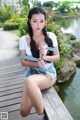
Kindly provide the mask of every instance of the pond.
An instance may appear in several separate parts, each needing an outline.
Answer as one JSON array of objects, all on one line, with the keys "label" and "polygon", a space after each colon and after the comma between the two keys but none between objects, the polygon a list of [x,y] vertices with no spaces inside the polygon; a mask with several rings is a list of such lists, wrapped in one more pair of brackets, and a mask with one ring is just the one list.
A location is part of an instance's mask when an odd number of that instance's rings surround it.
[{"label": "pond", "polygon": [[[59,85],[60,88],[59,95],[64,103],[68,110],[71,114],[74,120],[80,120],[80,68],[76,67],[76,72],[70,79],[70,80],[64,83],[60,84]],[[70,19],[65,19],[57,22],[58,25],[60,25],[61,29],[64,33],[73,33],[76,37],[76,41],[80,40],[80,18],[68,18]]]},{"label": "pond", "polygon": [[75,17],[77,18],[72,18],[66,19],[59,21],[55,22],[61,27],[61,31],[65,33],[72,33],[76,36],[76,40],[80,40],[80,17]]}]

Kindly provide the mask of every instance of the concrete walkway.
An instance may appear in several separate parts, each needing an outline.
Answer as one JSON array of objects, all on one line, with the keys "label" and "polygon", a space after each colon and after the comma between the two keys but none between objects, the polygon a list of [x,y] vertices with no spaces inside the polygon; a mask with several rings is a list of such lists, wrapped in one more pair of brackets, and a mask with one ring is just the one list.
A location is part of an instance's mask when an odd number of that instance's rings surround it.
[{"label": "concrete walkway", "polygon": [[19,52],[18,47],[18,42],[16,41],[20,38],[18,36],[12,33],[4,31],[1,29],[0,30],[0,61],[7,60],[11,58],[15,58],[14,57],[18,56]]}]

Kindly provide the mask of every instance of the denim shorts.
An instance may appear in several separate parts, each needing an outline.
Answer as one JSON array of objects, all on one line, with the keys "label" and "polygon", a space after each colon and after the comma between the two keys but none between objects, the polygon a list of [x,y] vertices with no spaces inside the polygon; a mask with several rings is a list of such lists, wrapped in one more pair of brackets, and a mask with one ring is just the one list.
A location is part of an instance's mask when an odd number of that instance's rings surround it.
[{"label": "denim shorts", "polygon": [[47,75],[52,79],[50,80],[55,80],[57,76],[56,71],[56,70],[53,65],[49,65],[51,66],[47,67],[46,71],[45,68],[33,67],[27,67],[25,73],[25,79],[31,75],[36,74],[42,74]]}]

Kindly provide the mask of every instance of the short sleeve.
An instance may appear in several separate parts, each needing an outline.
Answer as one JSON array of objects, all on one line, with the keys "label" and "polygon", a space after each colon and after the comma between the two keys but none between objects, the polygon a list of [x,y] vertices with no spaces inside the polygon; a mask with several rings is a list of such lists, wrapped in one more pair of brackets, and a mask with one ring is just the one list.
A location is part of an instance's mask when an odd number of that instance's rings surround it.
[{"label": "short sleeve", "polygon": [[22,36],[19,40],[19,50],[24,50],[25,48],[24,40]]},{"label": "short sleeve", "polygon": [[57,38],[55,34],[51,32],[49,34],[49,38],[52,40],[53,44],[54,47],[58,46]]}]

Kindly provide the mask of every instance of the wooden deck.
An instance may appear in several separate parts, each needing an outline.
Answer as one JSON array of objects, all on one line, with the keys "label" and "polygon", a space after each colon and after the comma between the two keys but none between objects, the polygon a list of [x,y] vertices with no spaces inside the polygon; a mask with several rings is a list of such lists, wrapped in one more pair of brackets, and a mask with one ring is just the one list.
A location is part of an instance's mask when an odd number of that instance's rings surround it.
[{"label": "wooden deck", "polygon": [[[8,118],[9,116],[8,120],[38,120],[37,115],[34,108],[33,107],[29,116],[24,118],[21,117],[19,112],[20,108],[20,102],[22,93],[22,89],[24,80],[23,77],[24,79],[24,69],[26,69],[22,67],[20,63],[19,58],[12,58],[14,59],[10,59],[5,61],[1,61],[0,64],[0,113],[3,112],[8,112]],[[50,88],[50,89],[43,91],[43,97],[45,105],[46,112],[49,118],[49,120],[73,120],[73,119],[64,105],[54,89],[55,88]]]}]

